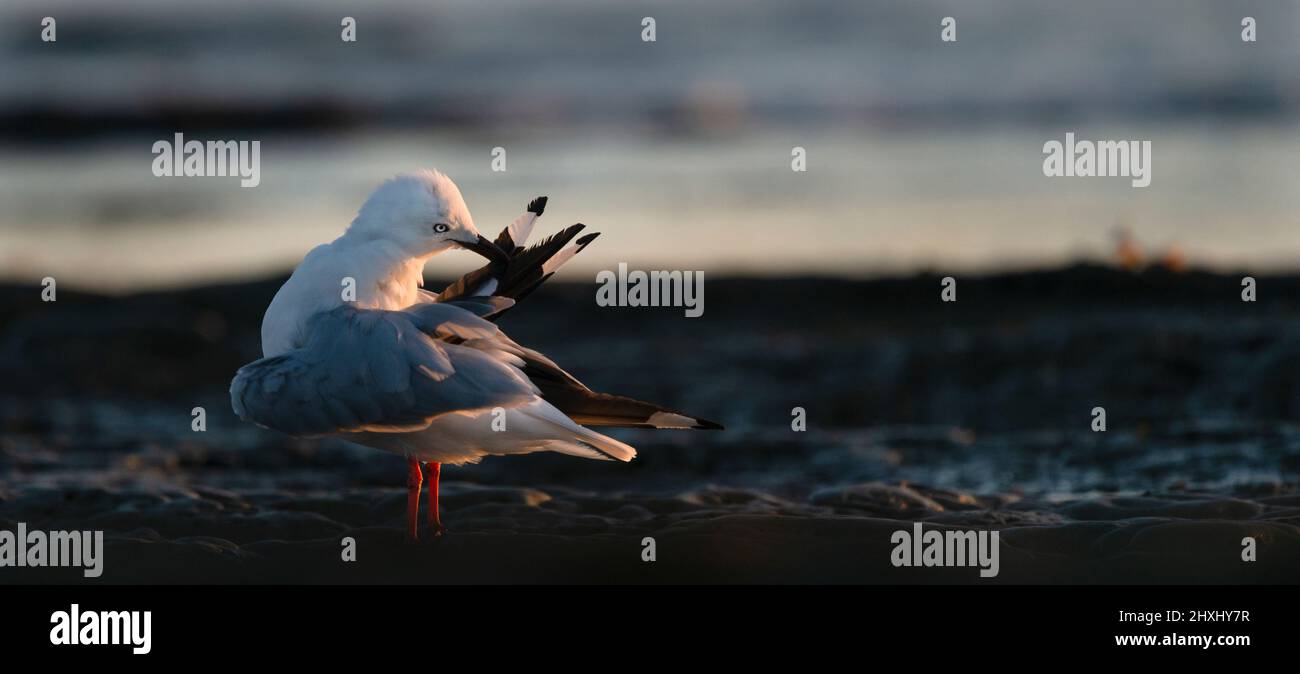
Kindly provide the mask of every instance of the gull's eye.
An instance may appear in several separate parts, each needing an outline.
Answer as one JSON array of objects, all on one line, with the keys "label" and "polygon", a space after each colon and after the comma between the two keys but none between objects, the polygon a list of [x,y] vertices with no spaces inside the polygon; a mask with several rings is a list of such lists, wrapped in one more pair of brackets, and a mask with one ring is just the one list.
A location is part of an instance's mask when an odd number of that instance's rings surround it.
[{"label": "gull's eye", "polygon": [[443,223],[439,223],[434,225],[433,230],[436,233],[443,233],[448,232],[450,228],[448,224]]}]

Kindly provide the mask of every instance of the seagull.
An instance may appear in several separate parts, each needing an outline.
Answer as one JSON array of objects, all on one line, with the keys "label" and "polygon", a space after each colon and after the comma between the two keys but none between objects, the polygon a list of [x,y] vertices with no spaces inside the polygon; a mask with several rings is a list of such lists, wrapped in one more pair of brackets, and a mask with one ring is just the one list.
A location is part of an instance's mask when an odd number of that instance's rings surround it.
[{"label": "seagull", "polygon": [[[585,225],[575,224],[528,248],[523,247],[548,202],[540,196],[493,241],[479,233],[456,183],[439,171],[427,170],[395,176],[373,191],[342,236],[311,250],[271,301],[261,327],[263,357],[239,369],[230,388],[233,409],[242,420],[298,437],[338,436],[357,444],[404,455],[408,464],[407,538],[418,540],[418,510],[422,482],[429,481],[427,523],[434,537],[445,533],[438,506],[441,464],[475,464],[484,457],[551,451],[590,459],[631,461],[636,449],[586,426],[694,429],[722,429],[720,424],[665,407],[625,397],[592,391],[549,358],[510,339],[495,322],[594,239],[596,234],[577,237]],[[423,289],[423,268],[432,256],[456,248],[471,250],[489,261],[437,293]]]}]

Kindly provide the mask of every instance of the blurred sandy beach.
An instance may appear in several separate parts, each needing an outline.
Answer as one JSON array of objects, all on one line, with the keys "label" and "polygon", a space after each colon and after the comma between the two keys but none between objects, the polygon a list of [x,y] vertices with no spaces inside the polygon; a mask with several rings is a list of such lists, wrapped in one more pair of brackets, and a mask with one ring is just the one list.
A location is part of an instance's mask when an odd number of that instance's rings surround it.
[{"label": "blurred sandy beach", "polygon": [[[717,433],[614,431],[641,451],[631,464],[586,461],[558,455],[490,458],[479,465],[444,469],[443,514],[452,535],[414,548],[401,541],[403,458],[333,440],[296,440],[241,423],[230,412],[226,390],[233,369],[259,353],[257,323],[277,280],[117,298],[69,295],[52,312],[31,287],[6,287],[0,317],[0,377],[11,384],[0,403],[0,525],[105,529],[109,547],[104,582],[977,582],[973,569],[899,569],[889,565],[889,533],[920,521],[927,526],[1001,530],[1003,553],[998,583],[1293,583],[1300,556],[1300,389],[1294,381],[1300,350],[1293,318],[1300,303],[1300,277],[1261,277],[1265,301],[1240,303],[1234,276],[1078,268],[969,279],[956,306],[936,301],[937,277],[832,282],[822,279],[714,280],[705,317],[688,321],[664,320],[674,309],[596,308],[588,284],[548,284],[502,324],[516,339],[542,350],[595,388],[660,400],[715,416],[729,428]],[[360,541],[364,565],[325,564],[344,535]],[[1245,535],[1259,539],[1259,563],[1244,566],[1237,557]],[[25,570],[24,580],[69,581],[74,570]],[[639,546],[646,535],[658,540],[660,562],[643,565]],[[1098,404],[1109,410],[1109,431],[1092,433],[1090,411]],[[206,406],[208,431],[192,433],[190,411]],[[791,430],[791,409],[807,410],[808,431]],[[588,338],[577,342],[555,325],[581,325]],[[18,582],[17,570],[5,569],[0,580]]]}]

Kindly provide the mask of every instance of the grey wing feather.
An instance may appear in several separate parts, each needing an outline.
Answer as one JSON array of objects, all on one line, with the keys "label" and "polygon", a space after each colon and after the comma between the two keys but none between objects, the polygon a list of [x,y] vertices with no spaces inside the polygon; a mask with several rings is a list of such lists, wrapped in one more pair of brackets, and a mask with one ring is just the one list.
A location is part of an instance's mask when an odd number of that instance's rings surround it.
[{"label": "grey wing feather", "polygon": [[481,302],[464,302],[456,304],[423,304],[401,311],[363,310],[345,306],[316,316],[308,326],[309,337],[304,347],[273,357],[260,359],[240,369],[231,385],[232,406],[240,418],[293,435],[306,436],[358,431],[389,432],[424,429],[437,416],[451,412],[511,406],[534,398],[538,389],[501,352],[444,341],[494,343],[503,338],[495,325],[475,315],[478,311],[489,312],[495,306]]}]

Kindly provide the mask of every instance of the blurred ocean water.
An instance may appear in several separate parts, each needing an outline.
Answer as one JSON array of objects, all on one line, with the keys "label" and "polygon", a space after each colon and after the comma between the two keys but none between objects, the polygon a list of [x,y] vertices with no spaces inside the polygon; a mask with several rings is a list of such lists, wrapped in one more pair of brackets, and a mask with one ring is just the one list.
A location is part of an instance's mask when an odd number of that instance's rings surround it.
[{"label": "blurred ocean water", "polygon": [[[19,0],[0,8],[0,276],[24,281],[52,275],[75,285],[116,291],[268,274],[294,264],[310,246],[336,236],[377,181],[410,167],[437,166],[458,180],[482,229],[497,230],[538,193],[552,196],[551,227],[580,221],[603,233],[598,254],[584,256],[566,273],[583,276],[620,262],[726,273],[868,275],[925,268],[992,269],[1105,257],[1115,228],[1125,227],[1156,254],[1174,244],[1195,262],[1218,267],[1294,267],[1297,261],[1297,130],[1300,5],[1290,2],[1164,2],[1130,3],[754,1],[666,2],[647,9],[613,2],[513,0],[369,3],[207,2],[38,3]],[[1081,138],[1153,140],[1153,185],[1133,190],[1124,179],[1047,179],[1041,174],[1042,144],[1071,131]],[[241,190],[235,178],[154,178],[151,143],[179,131],[194,139],[262,140],[262,185]],[[1259,42],[1240,41],[1240,17],[1248,12],[1259,21]],[[939,18],[958,18],[958,43],[939,43]],[[58,18],[58,42],[39,41],[40,17]],[[443,276],[473,262],[448,255],[429,270]],[[343,15],[357,17],[358,43],[338,40]],[[493,173],[489,164],[494,146],[507,149],[507,172]],[[808,172],[789,170],[793,147],[807,149]],[[657,42],[641,42],[641,18],[656,17]]]},{"label": "blurred ocean water", "polygon": [[[987,115],[996,119],[1057,114],[1057,110],[1141,112],[1143,116],[1235,109],[1296,109],[1300,6],[1287,0],[1238,3],[1201,0],[1062,2],[1007,0],[973,3],[956,0],[804,0],[671,0],[644,7],[607,0],[447,0],[384,0],[371,3],[210,0],[180,4],[154,0],[114,2],[10,0],[0,10],[5,68],[0,79],[0,104],[7,108],[59,105],[112,114],[186,102],[234,109],[312,100],[362,114],[421,120],[435,114],[466,120],[632,118],[669,113],[685,104],[727,104],[791,119],[853,117],[864,114],[945,117],[961,122]],[[958,18],[958,42],[946,46],[939,41],[939,22],[944,15]],[[41,16],[59,19],[59,42],[47,45],[38,39]],[[339,40],[341,15],[358,19],[358,42],[346,45]],[[1245,14],[1258,19],[1258,42],[1242,43],[1240,21]],[[657,41],[641,42],[641,20],[646,15],[656,18]]]},{"label": "blurred ocean water", "polygon": [[[1300,256],[1300,231],[1294,226],[1300,200],[1293,160],[1300,152],[1300,136],[1274,128],[1233,128],[1233,142],[1197,129],[1146,129],[1156,145],[1152,187],[1133,190],[1124,178],[1048,179],[1040,173],[1039,134],[1017,131],[973,135],[954,130],[903,138],[847,130],[807,133],[767,130],[726,141],[676,139],[657,143],[612,132],[575,137],[506,141],[508,172],[491,173],[487,143],[436,135],[370,134],[333,140],[271,139],[262,142],[262,185],[242,190],[236,178],[156,178],[148,171],[152,156],[146,143],[105,145],[90,152],[7,155],[0,166],[0,267],[9,278],[37,279],[50,275],[75,285],[112,291],[272,274],[294,265],[310,247],[338,236],[376,183],[400,170],[436,165],[457,179],[482,230],[497,232],[535,195],[551,195],[544,231],[580,221],[603,234],[597,245],[564,271],[574,281],[626,261],[635,267],[703,270],[708,274],[863,276],[920,269],[981,270],[1106,257],[1115,226],[1126,226],[1156,254],[1175,245],[1195,263],[1214,266],[1293,267]],[[466,253],[435,258],[429,273],[445,277],[476,263]],[[788,147],[796,141],[808,149],[810,171],[796,174],[788,169]]]}]

